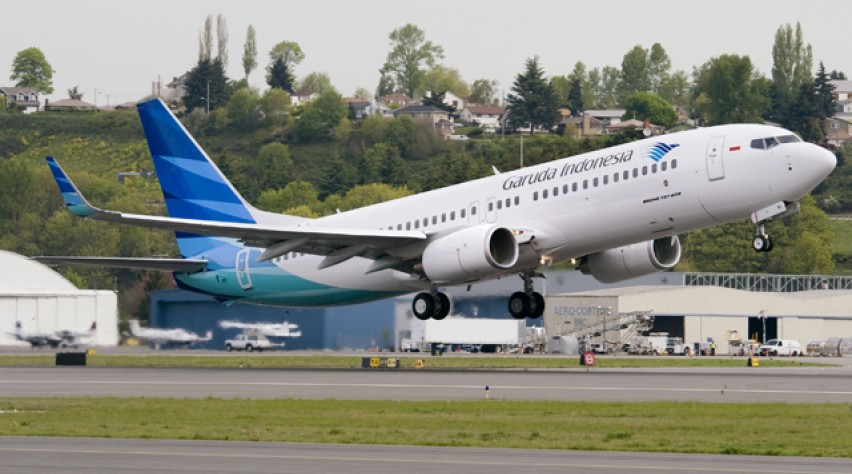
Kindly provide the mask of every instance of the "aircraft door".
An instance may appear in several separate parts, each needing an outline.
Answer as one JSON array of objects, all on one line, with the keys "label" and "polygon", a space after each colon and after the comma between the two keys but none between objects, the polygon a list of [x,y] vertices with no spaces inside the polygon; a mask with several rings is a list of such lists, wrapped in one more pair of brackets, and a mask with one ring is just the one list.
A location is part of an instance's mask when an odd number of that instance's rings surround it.
[{"label": "aircraft door", "polygon": [[250,274],[250,269],[251,249],[247,248],[243,248],[236,254],[235,271],[239,285],[245,290],[249,290],[253,287]]},{"label": "aircraft door", "polygon": [[708,145],[706,159],[708,178],[711,181],[719,180],[725,178],[723,157],[724,153],[724,136],[719,136],[711,139]]},{"label": "aircraft door", "polygon": [[485,221],[489,223],[494,223],[497,219],[497,202],[496,198],[492,197],[486,201],[485,206]]}]

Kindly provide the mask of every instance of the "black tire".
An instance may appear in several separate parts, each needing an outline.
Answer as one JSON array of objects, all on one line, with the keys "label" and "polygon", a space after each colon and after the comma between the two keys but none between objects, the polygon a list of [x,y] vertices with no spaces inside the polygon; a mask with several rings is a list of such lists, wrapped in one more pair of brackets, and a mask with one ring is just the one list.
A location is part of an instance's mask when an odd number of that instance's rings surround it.
[{"label": "black tire", "polygon": [[538,319],[543,315],[545,308],[545,302],[544,298],[541,294],[537,292],[533,292],[531,299],[529,318],[534,319]]},{"label": "black tire", "polygon": [[778,354],[777,350],[772,350],[774,351],[771,351],[770,355],[773,356],[778,356]]},{"label": "black tire", "polygon": [[233,349],[234,348],[230,345],[232,344],[226,344],[225,348],[227,352],[231,352]]},{"label": "black tire", "polygon": [[246,345],[245,350],[248,352],[252,352],[254,351],[254,347],[251,344],[247,344],[249,345]]},{"label": "black tire", "polygon": [[754,237],[752,243],[753,249],[758,252],[765,252],[768,244],[767,240],[763,235],[758,235]]},{"label": "black tire", "polygon": [[767,236],[765,237],[766,241],[766,246],[764,252],[770,252],[774,248],[773,241],[769,236]]},{"label": "black tire", "polygon": [[432,295],[429,293],[422,292],[415,296],[412,305],[412,312],[417,319],[425,321],[431,318],[435,315],[436,302]]},{"label": "black tire", "polygon": [[450,312],[451,306],[450,300],[446,294],[441,292],[437,293],[435,313],[432,317],[436,320],[442,320],[446,318]]},{"label": "black tire", "polygon": [[508,309],[511,316],[516,319],[525,319],[530,312],[531,300],[524,292],[515,292],[510,297],[508,303]]}]

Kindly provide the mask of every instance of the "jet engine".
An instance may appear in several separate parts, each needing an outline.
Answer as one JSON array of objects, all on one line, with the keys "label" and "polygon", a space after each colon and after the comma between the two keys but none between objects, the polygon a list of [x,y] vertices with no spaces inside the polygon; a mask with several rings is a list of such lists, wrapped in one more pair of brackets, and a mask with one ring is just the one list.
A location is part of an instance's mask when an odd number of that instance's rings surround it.
[{"label": "jet engine", "polygon": [[583,274],[591,275],[601,283],[615,283],[632,278],[670,269],[679,262],[681,255],[681,245],[677,235],[648,241],[608,250],[588,255],[581,261],[580,268]]},{"label": "jet engine", "polygon": [[438,238],[427,245],[422,256],[423,271],[430,280],[437,283],[447,283],[468,281],[498,274],[513,266],[517,262],[519,253],[518,244],[512,231],[505,228],[485,224],[465,228]]}]

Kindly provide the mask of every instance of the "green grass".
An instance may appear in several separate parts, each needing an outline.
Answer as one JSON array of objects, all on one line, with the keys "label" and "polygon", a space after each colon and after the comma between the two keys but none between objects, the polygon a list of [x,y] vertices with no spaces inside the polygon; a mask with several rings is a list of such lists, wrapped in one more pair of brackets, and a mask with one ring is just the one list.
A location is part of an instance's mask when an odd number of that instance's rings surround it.
[{"label": "green grass", "polygon": [[835,236],[835,243],[834,252],[839,255],[852,256],[852,220],[847,220],[833,219],[829,221],[834,232]]},{"label": "green grass", "polygon": [[217,399],[187,400],[135,398],[63,399],[40,398],[36,399],[0,399],[0,436],[54,436],[219,440],[516,448],[803,456],[852,457],[852,431],[842,428],[852,426],[852,404],[720,404],[660,402],[636,403],[474,401],[459,402],[338,401],[334,400],[227,400]]},{"label": "green grass", "polygon": [[[361,368],[362,356],[353,356],[245,354],[221,355],[97,355],[87,356],[87,365],[98,367],[173,367],[276,368]],[[433,357],[427,354],[401,357],[401,369],[413,369],[417,360],[423,360],[425,369],[552,369],[580,368],[578,356],[556,357],[512,356],[449,356]],[[661,356],[640,358],[620,357],[598,357],[596,367],[604,368],[707,368],[746,367],[746,360],[741,358],[717,357],[710,358],[702,357],[690,358]],[[55,356],[51,354],[37,355],[0,355],[0,366],[55,366]],[[776,359],[760,358],[760,365],[764,367],[784,367],[817,366],[824,364],[804,363],[796,359]]]}]

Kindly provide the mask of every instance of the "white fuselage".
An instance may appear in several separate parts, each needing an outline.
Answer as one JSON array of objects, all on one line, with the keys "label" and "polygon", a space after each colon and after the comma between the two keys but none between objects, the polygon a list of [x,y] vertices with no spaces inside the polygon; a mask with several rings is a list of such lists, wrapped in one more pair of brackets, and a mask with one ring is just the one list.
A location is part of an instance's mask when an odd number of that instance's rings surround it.
[{"label": "white fuselage", "polygon": [[[822,148],[796,140],[763,149],[753,147],[752,141],[775,137],[793,137],[791,131],[762,125],[727,125],[661,136],[575,156],[313,220],[302,223],[313,228],[342,228],[421,231],[432,239],[470,225],[491,224],[519,232],[519,239],[533,239],[524,247],[516,265],[502,274],[515,273],[537,267],[543,259],[555,263],[626,245],[684,233],[715,225],[747,219],[751,213],[777,202],[795,202],[815,187],[835,167],[835,156]],[[303,254],[287,254],[272,260],[275,266],[289,274],[320,285],[344,289],[393,292],[408,292],[430,287],[428,282],[399,271],[385,270],[369,274],[366,270],[374,261],[357,257],[325,269],[317,269],[322,257]],[[402,257],[421,253],[428,241],[397,250]],[[676,145],[661,156],[652,154],[655,144]]]}]

